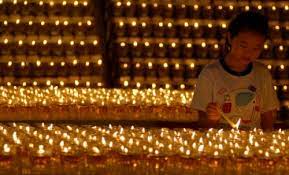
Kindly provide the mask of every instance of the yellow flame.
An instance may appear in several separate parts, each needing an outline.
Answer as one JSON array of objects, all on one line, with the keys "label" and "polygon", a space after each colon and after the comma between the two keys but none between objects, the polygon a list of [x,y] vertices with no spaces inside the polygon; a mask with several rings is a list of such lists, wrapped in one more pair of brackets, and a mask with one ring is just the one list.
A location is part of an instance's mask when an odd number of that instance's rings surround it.
[{"label": "yellow flame", "polygon": [[240,117],[235,125],[235,128],[238,129],[240,125],[241,121]]}]

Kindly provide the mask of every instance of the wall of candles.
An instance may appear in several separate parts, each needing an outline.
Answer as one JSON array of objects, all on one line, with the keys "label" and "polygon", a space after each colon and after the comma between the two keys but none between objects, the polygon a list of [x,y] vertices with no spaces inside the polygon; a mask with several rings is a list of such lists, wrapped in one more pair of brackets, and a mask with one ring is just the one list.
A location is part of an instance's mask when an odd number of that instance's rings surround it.
[{"label": "wall of candles", "polygon": [[86,87],[105,87],[104,75],[104,64],[102,44],[102,35],[101,31],[96,24],[100,21],[96,16],[94,4],[86,0],[64,1],[52,1],[17,0],[5,1],[1,0],[0,3],[0,67],[0,84],[7,86],[15,85],[16,86],[42,86],[46,87],[51,85],[60,86],[68,86],[75,87],[79,86]]},{"label": "wall of candles", "polygon": [[281,114],[286,113],[289,99],[287,95],[289,81],[289,54],[288,50],[289,32],[288,18],[289,10],[289,3],[286,1],[251,1],[247,0],[213,1],[210,0],[200,1],[193,0],[189,1],[182,0],[178,1],[139,0],[141,1],[121,0],[112,0],[109,6],[111,19],[110,23],[111,27],[111,46],[115,50],[113,58],[117,63],[116,70],[115,83],[117,87],[126,88],[160,88],[193,89],[197,78],[204,65],[225,55],[225,36],[229,19],[238,12],[253,9],[265,14],[269,17],[270,33],[272,39],[267,41],[264,45],[264,51],[261,55],[259,61],[265,64],[272,74],[274,81],[274,87],[281,102]]}]

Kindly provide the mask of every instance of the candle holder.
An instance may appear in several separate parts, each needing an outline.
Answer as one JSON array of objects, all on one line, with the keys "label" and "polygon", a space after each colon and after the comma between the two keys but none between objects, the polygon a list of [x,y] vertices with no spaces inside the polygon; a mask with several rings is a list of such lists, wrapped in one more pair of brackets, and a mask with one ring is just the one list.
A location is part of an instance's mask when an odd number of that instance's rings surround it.
[{"label": "candle holder", "polygon": [[134,41],[130,47],[132,57],[141,57],[143,48],[143,44],[141,43],[136,42],[138,41]]},{"label": "candle holder", "polygon": [[208,47],[207,44],[208,43],[202,42],[201,43],[197,43],[195,46],[196,50],[196,56],[199,58],[207,58],[207,53],[208,55],[207,50],[208,52],[207,47]]},{"label": "candle holder", "polygon": [[289,69],[288,66],[281,65],[281,66],[276,67],[274,75],[276,76],[273,76],[277,79],[287,79],[289,76],[288,77],[289,73]]},{"label": "candle holder", "polygon": [[200,24],[196,22],[195,22],[191,32],[192,32],[191,35],[192,33],[192,37],[197,38],[201,38],[202,37],[204,33],[203,34],[204,30],[202,26],[202,24]]},{"label": "candle holder", "polygon": [[126,35],[126,24],[122,21],[117,22],[119,23],[114,23],[113,28],[113,32],[117,37],[121,37]]},{"label": "candle holder", "polygon": [[164,7],[163,6],[162,4],[154,3],[153,3],[151,7],[151,12],[152,14],[151,15],[155,17],[159,17],[162,16],[162,12]]},{"label": "candle holder", "polygon": [[217,30],[215,26],[214,27],[212,23],[208,23],[207,26],[204,26],[204,34],[205,36],[203,37],[208,38],[216,38]]},{"label": "candle holder", "polygon": [[138,16],[143,17],[148,17],[149,16],[149,12],[151,11],[150,7],[151,9],[150,5],[144,2],[140,4],[137,6],[138,11],[137,9]]},{"label": "candle holder", "polygon": [[192,26],[190,26],[188,22],[185,22],[184,24],[180,26],[180,30],[178,34],[181,38],[189,38],[191,36]]},{"label": "candle holder", "polygon": [[14,75],[14,76],[19,77],[21,77],[26,76],[26,78],[29,74],[29,68],[27,64],[28,63],[22,62],[20,64],[16,64],[15,67],[16,72],[15,70]]},{"label": "candle holder", "polygon": [[169,65],[168,60],[162,60],[161,62],[161,59],[157,65],[157,70],[158,78],[163,79],[167,79],[165,78],[169,79],[170,75],[169,74]]},{"label": "candle holder", "polygon": [[185,71],[185,78],[186,80],[193,79],[197,78],[202,68],[202,66],[198,65],[196,66],[191,63],[191,64],[186,66]]},{"label": "candle holder", "polygon": [[144,77],[145,73],[145,65],[141,60],[139,61],[134,59],[133,62],[132,69],[132,73],[134,77]]},{"label": "candle holder", "polygon": [[[67,62],[64,60],[59,63],[57,63],[55,67],[57,68],[55,68],[57,71],[57,75],[60,76],[64,77],[68,75],[69,75],[70,69],[69,71],[69,66],[67,66]],[[36,71],[40,73],[39,74],[38,76],[41,77],[42,74],[43,76],[45,72],[44,71],[46,70],[42,70],[44,69],[40,66],[37,66],[36,64]],[[38,74],[38,73],[34,73],[37,74]]]},{"label": "candle holder", "polygon": [[260,57],[266,59],[270,59],[274,57],[275,57],[274,54],[274,48],[270,43],[266,43],[264,46],[264,48],[262,52]]},{"label": "candle holder", "polygon": [[129,26],[128,24],[128,29],[127,30],[129,34],[129,36],[138,36],[139,32],[139,28],[137,22],[133,20],[133,22],[132,20]]},{"label": "candle holder", "polygon": [[50,171],[51,161],[52,151],[51,153],[51,148],[45,148],[44,145],[38,145],[38,149],[36,145],[36,147],[33,148],[35,149],[30,152],[32,152],[31,159],[32,170],[34,172],[38,172],[38,173]]},{"label": "candle holder", "polygon": [[124,13],[126,17],[134,17],[136,15],[136,11],[137,9],[136,4],[135,2],[127,1],[124,5]]},{"label": "candle holder", "polygon": [[194,53],[195,53],[194,49],[194,45],[191,43],[183,43],[182,46],[182,56],[186,58],[190,58],[194,57]]},{"label": "candle holder", "polygon": [[276,45],[274,48],[275,55],[277,59],[283,59],[287,58],[287,54],[288,56],[287,52],[288,50],[287,46],[280,44],[282,45]]},{"label": "candle holder", "polygon": [[212,44],[214,43],[210,43],[208,50],[208,57],[214,59],[220,58],[221,52],[222,49],[220,47],[218,43]]},{"label": "candle holder", "polygon": [[139,30],[142,36],[145,37],[150,37],[152,34],[153,27],[151,23],[149,22],[143,21],[139,27]]},{"label": "candle holder", "polygon": [[202,17],[205,19],[213,19],[214,15],[214,13],[212,5],[207,5],[206,7],[205,5],[202,11]]},{"label": "candle holder", "polygon": [[288,14],[289,9],[288,5],[284,4],[282,8],[280,10],[280,17],[279,15],[280,21],[288,21],[289,19],[288,15],[285,14]]},{"label": "candle holder", "polygon": [[129,52],[128,45],[128,44],[124,42],[119,42],[121,43],[116,43],[117,52],[116,50],[117,54],[117,56],[120,57],[127,57],[128,55],[128,50]]},{"label": "candle holder", "polygon": [[270,33],[270,37],[274,38],[278,39],[277,38],[281,39],[282,38],[282,34],[281,29],[279,25],[274,25],[276,26],[271,26]]},{"label": "candle holder", "polygon": [[147,64],[146,66],[145,73],[146,79],[149,79],[153,81],[154,79],[155,81],[157,77],[157,73],[156,64],[151,61],[147,61],[146,64]]},{"label": "candle holder", "polygon": [[230,3],[224,8],[226,8],[227,16],[226,14],[227,18],[228,19],[229,19],[233,16],[235,15],[233,14],[237,14],[238,10],[238,8],[237,8],[235,3],[233,2],[234,3]]},{"label": "candle holder", "polygon": [[169,57],[174,58],[179,58],[180,56],[180,48],[178,43],[174,42],[172,42],[168,47],[168,53]]},{"label": "candle holder", "polygon": [[129,61],[128,60],[126,61],[122,61],[120,64],[120,75],[123,76],[130,76],[131,74],[131,65]]},{"label": "candle holder", "polygon": [[64,147],[61,152],[60,159],[61,164],[64,172],[76,172],[81,171],[81,170],[84,166],[84,158],[81,153],[77,150],[69,150],[73,148],[68,147]]},{"label": "candle holder", "polygon": [[167,25],[167,27],[165,31],[165,36],[168,38],[174,38],[176,35],[177,31],[175,26],[173,26],[173,22],[168,22]]},{"label": "candle holder", "polygon": [[273,20],[274,21],[279,20],[279,9],[273,4],[267,4],[270,6],[268,6],[263,10],[265,10],[265,14],[268,16],[269,20]]},{"label": "candle holder", "polygon": [[161,16],[164,16],[166,18],[172,18],[174,14],[174,5],[170,3],[167,4],[167,5],[163,7],[163,15]]},{"label": "candle holder", "polygon": [[156,44],[158,43],[154,44],[154,55],[155,57],[159,57],[161,58],[166,57],[167,52],[166,48],[166,44],[159,42],[161,43]]},{"label": "candle holder", "polygon": [[184,4],[179,4],[175,6],[176,10],[176,14],[175,14],[177,18],[182,19],[182,18],[186,18],[187,16],[187,6]]},{"label": "candle holder", "polygon": [[197,19],[201,18],[202,7],[198,4],[194,4],[194,5],[188,7],[189,11],[189,14],[190,18],[194,18]]},{"label": "candle holder", "polygon": [[125,3],[124,5],[123,3],[119,1],[113,4],[111,4],[112,8],[112,11],[111,9],[113,16],[117,17],[122,16],[123,16],[124,7]]},{"label": "candle holder", "polygon": [[142,46],[143,50],[142,55],[144,57],[153,57],[154,51],[154,44],[147,41],[145,41],[144,44],[143,48]]},{"label": "candle holder", "polygon": [[178,82],[182,82],[184,78],[183,79],[184,75],[184,70],[183,65],[177,62],[173,63],[175,64],[170,65],[170,70],[171,76],[172,76],[174,81]]},{"label": "candle holder", "polygon": [[0,172],[3,168],[3,170],[7,170],[8,169],[12,170],[15,163],[15,159],[16,151],[15,146],[14,146],[6,143],[5,142],[2,146],[3,151],[2,149],[0,156]]},{"label": "candle holder", "polygon": [[153,35],[156,37],[163,37],[164,35],[165,27],[163,22],[162,21],[160,22],[154,23],[153,26]]},{"label": "candle holder", "polygon": [[227,9],[227,8],[221,4],[217,4],[214,8],[215,16],[216,19],[226,19],[227,17],[227,12],[228,14]]},{"label": "candle holder", "polygon": [[222,24],[218,24],[216,27],[217,32],[216,37],[217,39],[221,39],[226,38],[227,30],[227,24],[225,23],[220,23]]}]

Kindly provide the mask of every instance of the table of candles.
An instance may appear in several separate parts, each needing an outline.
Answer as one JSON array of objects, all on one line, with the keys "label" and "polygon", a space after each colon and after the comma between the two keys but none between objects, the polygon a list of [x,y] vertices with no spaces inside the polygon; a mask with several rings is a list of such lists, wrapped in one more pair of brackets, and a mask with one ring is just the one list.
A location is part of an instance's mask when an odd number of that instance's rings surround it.
[{"label": "table of candles", "polygon": [[147,174],[228,174],[236,173],[241,174],[283,174],[289,171],[289,148],[287,143],[289,139],[289,132],[285,130],[278,130],[270,132],[264,132],[259,129],[255,129],[248,131],[233,129],[225,130],[221,129],[195,130],[187,128],[177,128],[173,129],[165,128],[151,128],[136,126],[107,125],[103,126],[91,125],[60,124],[46,123],[22,123],[9,122],[0,124],[0,172],[5,174],[10,173],[35,174]]},{"label": "table of candles", "polygon": [[[14,173],[19,174],[135,174],[234,174],[285,174],[289,169],[289,147],[287,143],[289,139],[289,130],[277,130],[269,132],[265,132],[259,129],[242,130],[237,127],[222,129],[197,129],[177,127],[162,127],[128,124],[120,124],[122,120],[127,119],[133,121],[140,120],[153,121],[157,120],[168,121],[195,121],[190,105],[193,95],[193,91],[180,91],[165,89],[147,89],[143,90],[131,89],[101,89],[79,88],[60,88],[51,86],[47,88],[27,87],[13,87],[0,87],[0,174]],[[107,119],[117,121],[110,124],[95,124],[95,120],[101,121]]]}]

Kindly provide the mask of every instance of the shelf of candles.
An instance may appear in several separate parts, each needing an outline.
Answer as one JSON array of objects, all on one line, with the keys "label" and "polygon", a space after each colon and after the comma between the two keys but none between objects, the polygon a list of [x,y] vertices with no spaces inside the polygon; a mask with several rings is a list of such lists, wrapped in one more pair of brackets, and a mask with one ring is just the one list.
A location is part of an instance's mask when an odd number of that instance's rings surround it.
[{"label": "shelf of candles", "polygon": [[199,172],[201,167],[202,172],[213,172],[218,169],[222,172],[256,172],[256,173],[272,171],[281,173],[288,171],[288,146],[289,134],[288,130],[277,130],[269,132],[265,132],[260,129],[245,130],[233,129],[221,129],[195,130],[187,128],[156,128],[136,126],[106,125],[80,125],[70,124],[36,123],[32,124],[26,123],[21,123],[10,122],[6,123],[0,123],[0,133],[1,137],[0,148],[0,165],[1,171],[8,171],[13,172],[21,170],[27,170],[33,172],[58,172],[83,171],[102,172],[109,168],[111,172],[118,171],[128,171],[128,169],[119,166],[133,165],[133,170],[137,170],[146,172],[151,168],[154,170],[153,174],[160,170],[173,172],[175,167],[182,172]]}]

